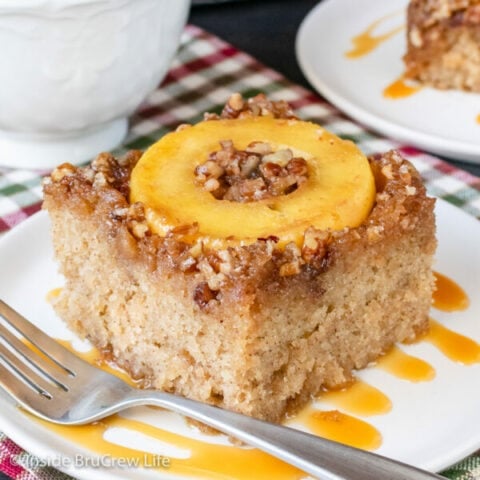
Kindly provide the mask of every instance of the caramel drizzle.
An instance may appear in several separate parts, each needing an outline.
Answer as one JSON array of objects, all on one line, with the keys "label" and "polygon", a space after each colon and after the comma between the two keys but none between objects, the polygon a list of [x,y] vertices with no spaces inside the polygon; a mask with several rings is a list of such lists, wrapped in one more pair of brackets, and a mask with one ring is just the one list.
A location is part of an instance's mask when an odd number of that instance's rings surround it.
[{"label": "caramel drizzle", "polygon": [[447,312],[459,311],[467,309],[469,305],[469,299],[465,291],[455,282],[451,279],[437,272],[434,273],[436,284],[436,289],[433,294],[433,308]]},{"label": "caramel drizzle", "polygon": [[383,43],[398,33],[404,30],[405,26],[403,25],[394,28],[383,34],[375,35],[374,32],[380,25],[388,19],[398,15],[398,13],[394,13],[385,16],[375,21],[367,27],[365,31],[351,39],[353,46],[353,48],[345,53],[346,58],[355,59],[364,56],[370,53]]},{"label": "caramel drizzle", "polygon": [[384,97],[390,99],[400,99],[408,97],[418,92],[422,89],[422,86],[408,82],[403,76],[396,80],[384,89],[383,94]]},{"label": "caramel drizzle", "polygon": [[380,415],[388,413],[392,409],[392,404],[389,398],[378,389],[361,380],[357,379],[344,388],[329,390],[321,394],[319,399],[335,405],[336,407],[354,414],[363,416]]},{"label": "caramel drizzle", "polygon": [[456,362],[466,365],[471,365],[480,362],[480,345],[473,340],[465,336],[455,332],[447,328],[435,320],[430,318],[430,329],[428,333],[422,337],[422,340],[430,343],[440,350],[446,356]]},{"label": "caramel drizzle", "polygon": [[370,424],[362,420],[347,414],[343,413],[338,410],[318,410],[310,406],[301,411],[295,419],[295,421],[307,427],[310,432],[322,437],[348,445],[367,450],[374,450],[380,447],[382,442],[382,436],[380,432]]},{"label": "caramel drizzle", "polygon": [[[345,53],[346,58],[355,59],[365,56],[373,51],[386,41],[398,33],[405,29],[404,25],[393,28],[383,34],[377,35],[374,34],[375,30],[387,20],[397,15],[399,12],[384,16],[370,24],[364,32],[352,38],[353,48]],[[390,99],[402,99],[410,96],[421,90],[421,86],[410,82],[402,76],[389,85],[383,90],[383,97]]]},{"label": "caramel drizzle", "polygon": [[59,288],[55,288],[49,291],[46,296],[46,299],[48,303],[52,303],[56,298],[58,298],[62,291],[62,287],[57,287]]},{"label": "caramel drizzle", "polygon": [[401,379],[416,382],[430,381],[435,377],[436,373],[435,369],[427,362],[419,358],[413,356],[406,353],[396,346],[394,346],[389,352],[378,360],[376,366],[389,373]]}]

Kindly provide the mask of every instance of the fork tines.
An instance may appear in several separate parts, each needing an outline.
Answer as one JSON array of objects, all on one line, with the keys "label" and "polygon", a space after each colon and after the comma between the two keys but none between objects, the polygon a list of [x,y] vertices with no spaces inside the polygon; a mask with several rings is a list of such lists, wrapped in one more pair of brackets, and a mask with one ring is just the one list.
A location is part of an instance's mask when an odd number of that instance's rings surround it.
[{"label": "fork tines", "polygon": [[68,378],[76,375],[71,368],[65,366],[65,351],[70,356],[75,357],[66,349],[53,340],[0,299],[0,384],[16,398],[22,400],[28,392],[40,395],[47,399],[52,399],[52,388],[68,391]]}]

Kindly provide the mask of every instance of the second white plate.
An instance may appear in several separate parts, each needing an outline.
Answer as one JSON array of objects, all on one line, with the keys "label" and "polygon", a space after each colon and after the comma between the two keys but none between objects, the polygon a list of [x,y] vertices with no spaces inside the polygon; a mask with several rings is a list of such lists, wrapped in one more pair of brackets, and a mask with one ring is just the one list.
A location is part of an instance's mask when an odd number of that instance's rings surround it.
[{"label": "second white plate", "polygon": [[455,91],[443,91],[425,88],[411,96],[397,99],[384,98],[383,90],[401,76],[404,70],[402,58],[406,50],[405,29],[399,31],[368,54],[355,59],[346,58],[345,53],[352,49],[352,38],[363,33],[378,20],[383,20],[372,30],[375,37],[405,24],[406,0],[323,0],[304,20],[298,32],[296,48],[299,64],[307,78],[324,97],[357,121],[395,140],[408,143],[422,149],[454,159],[480,163],[480,124],[476,121],[480,111],[480,95]]}]

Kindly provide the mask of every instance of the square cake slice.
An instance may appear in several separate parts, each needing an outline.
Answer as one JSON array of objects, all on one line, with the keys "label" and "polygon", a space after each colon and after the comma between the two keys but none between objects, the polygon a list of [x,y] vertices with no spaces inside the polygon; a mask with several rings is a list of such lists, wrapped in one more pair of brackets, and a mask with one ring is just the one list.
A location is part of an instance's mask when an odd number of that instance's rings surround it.
[{"label": "square cake slice", "polygon": [[[210,116],[198,127],[182,127],[170,137],[182,133],[180,145],[198,145],[197,132],[240,126],[239,140],[247,126],[255,125],[252,141],[246,147],[222,137],[222,145],[192,160],[191,184],[180,188],[169,204],[178,207],[178,218],[138,200],[143,181],[162,182],[154,175],[159,152],[168,150],[163,143],[144,154],[132,152],[120,159],[102,153],[85,169],[63,164],[44,183],[44,206],[51,218],[54,249],[66,285],[53,305],[60,316],[76,331],[108,354],[134,377],[144,379],[144,386],[176,393],[264,419],[280,421],[287,412],[300,407],[324,388],[338,387],[351,380],[354,370],[367,366],[397,342],[409,342],[427,330],[434,281],[431,267],[435,248],[434,199],[428,198],[417,170],[395,150],[367,159],[349,142],[340,140],[317,126],[295,119],[284,103],[271,103],[260,97],[247,102],[235,96],[220,117]],[[322,228],[317,225],[316,197],[309,191],[311,183],[345,181],[328,173],[344,161],[343,152],[358,156],[367,179],[372,178],[372,186],[358,185],[370,200],[358,225]],[[264,140],[278,134],[287,142],[290,129],[294,129],[293,141],[308,130],[325,149],[340,149],[317,179],[313,157],[305,150],[280,148]],[[255,202],[263,202],[265,216],[285,218],[293,211],[292,228],[277,219],[269,231],[255,237],[257,222]],[[185,201],[191,191],[209,203],[198,210],[202,221],[188,223],[180,217],[189,208],[198,207]],[[231,225],[247,234],[214,237],[212,231],[221,231],[234,214],[222,214],[224,207],[227,212],[250,211],[246,220],[233,219]],[[326,212],[337,222],[343,207]],[[244,174],[230,172],[235,158]],[[347,189],[345,202],[356,198],[354,192]],[[144,189],[165,197],[167,186],[161,191]],[[204,224],[211,217],[210,233]],[[172,171],[168,171],[168,183],[172,183]],[[308,194],[306,208],[302,199]]]},{"label": "square cake slice", "polygon": [[407,31],[407,52],[404,58],[406,69],[406,77],[440,89],[455,89],[480,92],[480,0],[412,0],[408,6]]}]

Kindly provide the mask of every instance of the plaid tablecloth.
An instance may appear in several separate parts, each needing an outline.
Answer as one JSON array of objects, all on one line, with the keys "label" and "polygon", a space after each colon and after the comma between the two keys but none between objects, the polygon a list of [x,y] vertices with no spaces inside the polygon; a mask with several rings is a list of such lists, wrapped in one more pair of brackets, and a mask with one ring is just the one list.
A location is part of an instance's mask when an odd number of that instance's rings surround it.
[{"label": "plaid tablecloth", "polygon": [[[120,154],[131,148],[143,149],[180,123],[199,121],[205,111],[219,111],[232,92],[240,92],[247,97],[263,91],[272,99],[284,99],[290,102],[300,117],[318,122],[341,137],[354,140],[364,152],[368,154],[396,148],[412,161],[421,173],[430,193],[452,203],[480,219],[480,179],[441,160],[411,147],[378,137],[345,117],[336,109],[316,94],[290,82],[281,75],[259,63],[255,59],[212,35],[194,26],[188,26],[183,34],[181,47],[168,75],[159,88],[152,94],[131,119],[129,135],[122,146],[114,152]],[[41,209],[41,177],[48,172],[0,168],[0,235]],[[14,460],[30,455],[0,432],[0,470],[16,479],[29,480],[65,479],[69,477],[50,468],[34,468],[28,471],[20,466],[20,462]],[[448,478],[457,480],[480,479],[480,452],[442,473]],[[32,466],[36,462],[25,462]]]}]

